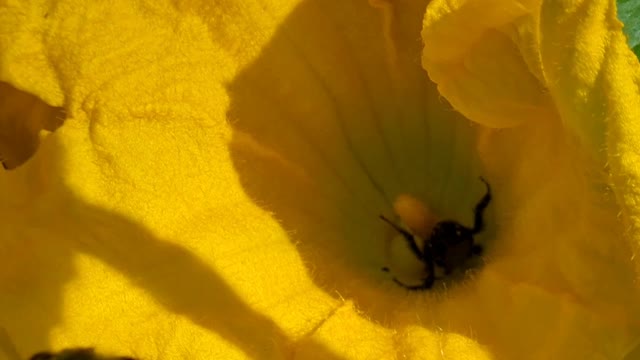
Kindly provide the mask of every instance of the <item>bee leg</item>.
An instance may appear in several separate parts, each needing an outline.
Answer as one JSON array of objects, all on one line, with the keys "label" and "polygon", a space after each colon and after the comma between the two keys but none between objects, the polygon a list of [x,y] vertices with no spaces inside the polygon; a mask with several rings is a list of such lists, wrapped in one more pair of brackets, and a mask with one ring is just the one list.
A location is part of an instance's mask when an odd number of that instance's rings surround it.
[{"label": "bee leg", "polygon": [[392,280],[397,284],[409,290],[415,291],[431,289],[434,283],[435,279],[434,264],[433,260],[429,246],[425,250],[425,256],[424,260],[427,267],[428,274],[426,278],[424,279],[422,284],[418,285],[407,285],[403,283],[395,278]]},{"label": "bee leg", "polygon": [[436,278],[432,275],[430,275],[426,278],[425,278],[423,283],[419,285],[408,285],[403,283],[395,278],[393,278],[393,281],[397,284],[409,290],[416,291],[426,290],[431,289]]},{"label": "bee leg", "polygon": [[485,226],[483,218],[483,213],[489,204],[492,198],[491,189],[489,184],[484,178],[480,177],[480,179],[485,185],[487,189],[486,193],[476,206],[474,210],[474,226],[471,230],[472,234],[476,234],[482,231]]},{"label": "bee leg", "polygon": [[50,352],[40,352],[31,356],[29,360],[47,360],[54,359],[54,354]]},{"label": "bee leg", "polygon": [[424,255],[418,246],[413,235],[400,227],[382,215],[380,215],[380,218],[394,228],[398,232],[400,233],[407,242],[410,249],[418,259],[423,260]]}]

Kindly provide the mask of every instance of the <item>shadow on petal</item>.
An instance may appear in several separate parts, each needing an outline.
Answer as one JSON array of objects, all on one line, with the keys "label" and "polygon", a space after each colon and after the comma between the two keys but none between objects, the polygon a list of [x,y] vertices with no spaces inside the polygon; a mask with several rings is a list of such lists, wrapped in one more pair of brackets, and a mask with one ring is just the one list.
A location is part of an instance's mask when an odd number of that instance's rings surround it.
[{"label": "shadow on petal", "polygon": [[228,86],[232,101],[228,115],[234,130],[230,150],[242,184],[256,204],[271,212],[291,234],[317,284],[329,294],[351,298],[370,316],[383,322],[406,294],[380,270],[388,264],[393,231],[378,218],[381,213],[391,216],[391,204],[399,194],[410,193],[426,201],[441,216],[471,224],[473,207],[484,190],[477,177],[482,174],[475,151],[475,134],[478,127],[455,112],[444,102],[420,65],[422,46],[419,36],[426,2],[384,4],[306,1],[294,9],[255,61],[242,71]]},{"label": "shadow on petal", "polygon": [[5,169],[13,169],[23,164],[37,151],[39,144],[39,130],[55,131],[63,122],[63,112],[61,108],[53,107],[48,105],[35,96],[17,89],[6,83],[0,82],[0,160]]},{"label": "shadow on petal", "polygon": [[[184,248],[154,235],[144,227],[122,216],[86,203],[75,197],[69,189],[60,190],[55,174],[47,191],[35,194],[16,219],[28,214],[21,222],[12,223],[13,227],[0,234],[3,260],[0,264],[0,289],[4,293],[0,300],[0,324],[16,342],[16,347],[23,356],[51,348],[50,341],[53,328],[78,323],[64,318],[63,310],[77,315],[87,311],[86,304],[94,304],[97,317],[89,317],[81,321],[82,326],[95,330],[95,334],[83,335],[83,339],[92,338],[93,343],[68,344],[68,347],[85,346],[105,347],[104,337],[112,326],[119,335],[130,338],[120,340],[120,344],[136,343],[133,339],[153,339],[158,345],[157,354],[146,354],[144,358],[164,358],[161,348],[174,341],[173,315],[184,317],[194,324],[223,338],[250,358],[288,358],[294,345],[272,320],[250,308],[214,269]],[[131,299],[131,289],[123,288],[121,293],[100,293],[101,283],[90,284],[92,291],[84,293],[83,305],[65,303],[69,284],[77,275],[77,256],[88,256],[102,262],[125,276],[127,280],[166,309],[168,313],[151,314],[150,317],[167,316],[158,321],[165,327],[131,324],[132,320],[112,318],[101,322],[102,310],[117,306],[123,306],[132,312],[123,312],[122,317],[133,316],[136,321],[144,321],[136,311],[140,304]],[[37,155],[30,164],[0,178],[0,182],[11,181],[7,176],[28,176],[30,171],[59,174],[63,155],[56,152],[55,139],[49,138],[46,154]],[[341,359],[321,344],[313,344],[323,359]],[[118,348],[117,353],[139,356],[136,348]],[[27,188],[34,185],[24,181],[21,185]],[[185,348],[184,353],[192,353],[191,349]]]},{"label": "shadow on petal", "polygon": [[[612,233],[619,228],[613,209],[598,186],[602,169],[593,169],[566,134],[553,109],[539,113],[540,119],[514,129],[490,130],[469,123],[440,99],[436,87],[427,80],[419,64],[421,44],[410,40],[412,32],[418,37],[423,12],[399,11],[407,4],[390,5],[392,15],[387,18],[365,4],[331,4],[307,0],[290,14],[255,62],[229,84],[232,103],[228,115],[235,132],[229,149],[245,190],[259,206],[273,213],[295,242],[317,284],[328,293],[353,300],[365,316],[396,330],[415,324],[431,333],[458,334],[475,340],[497,357],[512,358],[521,354],[523,348],[534,348],[542,354],[596,353],[619,354],[635,335],[635,322],[625,319],[625,315],[635,315],[633,288],[627,250]],[[388,230],[377,217],[390,211],[390,202],[400,193],[416,194],[442,215],[470,223],[471,208],[482,192],[478,176],[485,175],[496,188],[495,206],[501,232],[490,228],[485,236],[499,238],[485,254],[490,263],[468,283],[444,291],[407,294],[382,275],[380,269],[388,258]],[[606,287],[594,279],[609,271],[620,274],[620,283]],[[592,349],[583,345],[610,333],[613,345],[594,341]],[[393,25],[393,16],[405,18]]]}]

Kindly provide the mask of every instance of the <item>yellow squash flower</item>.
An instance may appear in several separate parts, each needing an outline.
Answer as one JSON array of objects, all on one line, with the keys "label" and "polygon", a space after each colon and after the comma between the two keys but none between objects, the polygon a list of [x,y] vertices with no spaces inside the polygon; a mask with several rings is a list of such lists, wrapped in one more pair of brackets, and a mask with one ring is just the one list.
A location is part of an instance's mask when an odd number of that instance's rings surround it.
[{"label": "yellow squash flower", "polygon": [[[0,175],[0,357],[25,359],[40,351],[90,346],[100,353],[152,359],[622,359],[640,343],[640,65],[626,43],[613,0],[517,1],[510,0],[358,1],[288,0],[145,1],[7,0],[0,7],[0,154],[6,168]],[[488,229],[475,239],[485,248],[476,269],[426,291],[408,291],[391,280],[393,276],[421,275],[422,265],[379,215],[393,216],[392,205],[398,194],[412,194],[440,216],[471,224],[473,207],[485,190],[477,176],[487,178],[495,195],[486,215]]]}]

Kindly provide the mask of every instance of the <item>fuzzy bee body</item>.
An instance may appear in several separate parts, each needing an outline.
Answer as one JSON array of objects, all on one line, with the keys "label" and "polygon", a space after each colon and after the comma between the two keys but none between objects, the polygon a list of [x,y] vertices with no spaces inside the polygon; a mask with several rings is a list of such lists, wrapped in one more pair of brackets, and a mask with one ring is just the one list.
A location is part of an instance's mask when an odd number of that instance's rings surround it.
[{"label": "fuzzy bee body", "polygon": [[105,356],[96,354],[93,348],[73,348],[71,349],[66,349],[56,353],[52,352],[40,352],[31,356],[29,360],[137,360],[131,357],[113,356]]},{"label": "fuzzy bee body", "polygon": [[[411,251],[419,260],[425,264],[426,276],[420,285],[407,285],[394,278],[396,283],[410,290],[423,290],[432,288],[435,278],[435,267],[437,266],[443,269],[445,274],[449,274],[463,265],[471,256],[480,254],[483,248],[474,242],[474,236],[484,229],[483,213],[491,200],[491,190],[489,184],[482,178],[479,179],[486,185],[487,192],[476,205],[474,211],[474,224],[472,229],[452,220],[437,221],[418,200],[411,200],[405,194],[402,199],[402,206],[394,204],[394,210],[403,222],[408,226],[410,231],[405,230],[382,215],[380,217],[402,235]],[[415,234],[426,240],[422,249],[417,245]],[[385,266],[382,271],[390,271]],[[430,217],[423,220],[419,217]]]}]

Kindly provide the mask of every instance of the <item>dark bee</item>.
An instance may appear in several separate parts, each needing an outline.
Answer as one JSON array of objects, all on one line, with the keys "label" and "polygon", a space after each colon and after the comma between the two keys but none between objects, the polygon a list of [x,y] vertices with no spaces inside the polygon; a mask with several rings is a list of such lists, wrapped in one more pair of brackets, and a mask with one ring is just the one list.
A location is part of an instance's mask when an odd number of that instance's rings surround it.
[{"label": "dark bee", "polygon": [[35,354],[28,359],[30,360],[137,360],[131,357],[111,356],[105,356],[96,354],[93,348],[72,348],[70,349],[66,349],[56,353],[50,352],[40,352]]},{"label": "dark bee", "polygon": [[[65,349],[58,352],[53,352],[47,351],[39,352],[31,356],[28,360],[138,360],[134,358],[126,356],[109,356],[96,354],[93,348],[87,347],[78,347]],[[15,360],[24,359],[18,352],[11,338],[5,328],[0,325],[0,359]]]},{"label": "dark bee", "polygon": [[[402,228],[388,219],[381,215],[380,218],[389,224],[403,236],[412,252],[419,260],[425,264],[427,275],[419,285],[407,285],[394,278],[396,283],[410,290],[420,290],[429,289],[433,286],[435,279],[435,266],[442,268],[447,275],[465,264],[469,258],[482,252],[482,247],[474,242],[474,236],[483,230],[485,226],[483,218],[483,213],[491,201],[491,190],[489,185],[481,176],[480,180],[486,185],[487,192],[474,208],[474,224],[472,229],[452,220],[446,220],[435,223],[424,243],[424,249],[420,250],[412,233]],[[388,268],[382,269],[389,272]]]}]

